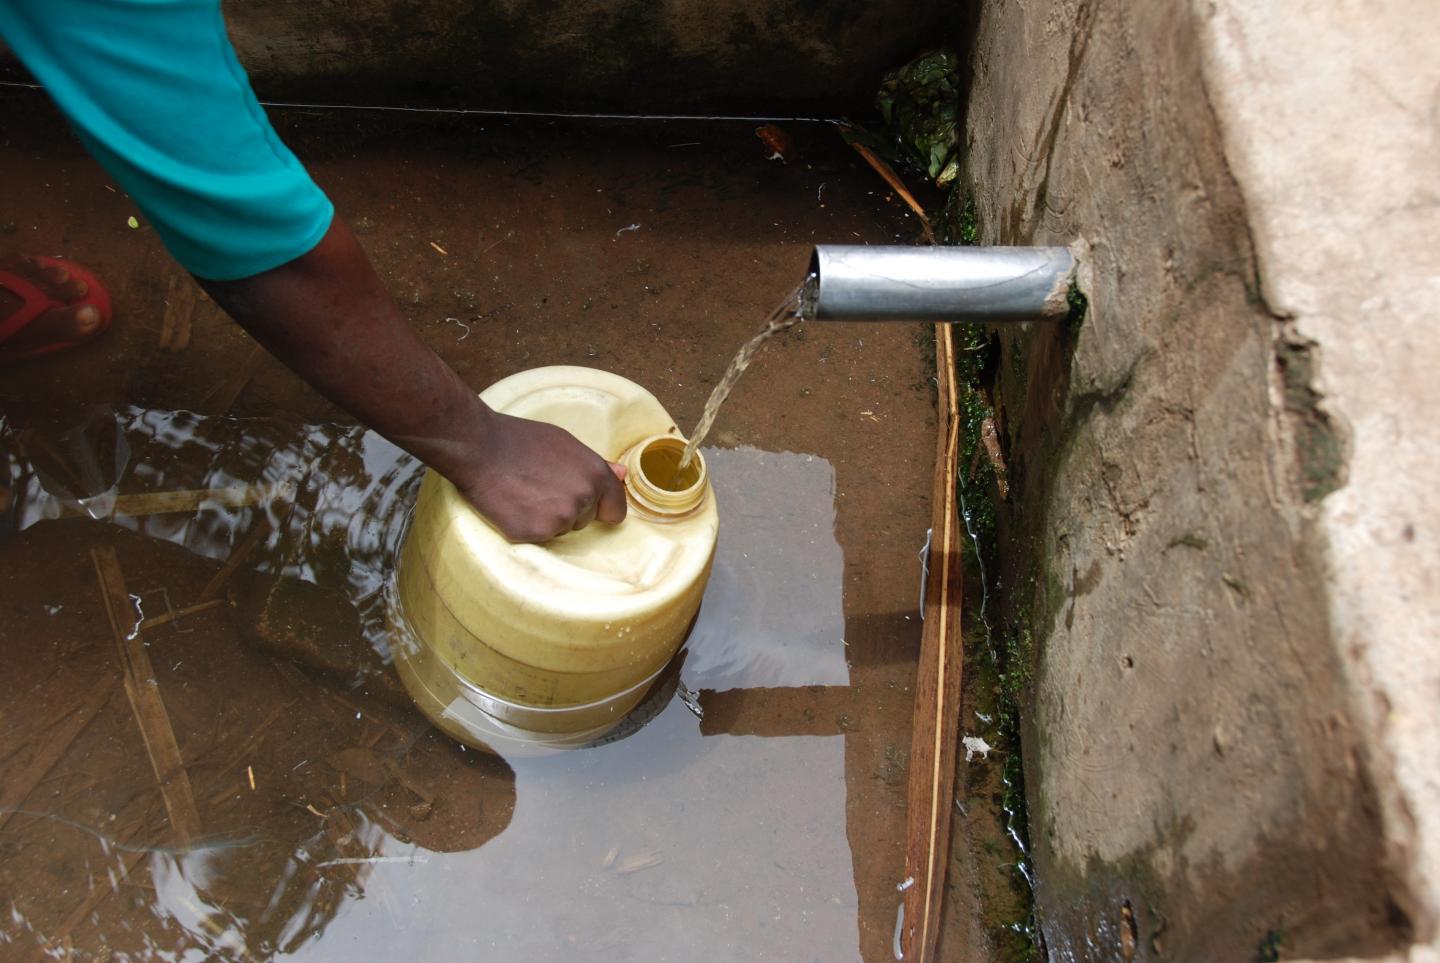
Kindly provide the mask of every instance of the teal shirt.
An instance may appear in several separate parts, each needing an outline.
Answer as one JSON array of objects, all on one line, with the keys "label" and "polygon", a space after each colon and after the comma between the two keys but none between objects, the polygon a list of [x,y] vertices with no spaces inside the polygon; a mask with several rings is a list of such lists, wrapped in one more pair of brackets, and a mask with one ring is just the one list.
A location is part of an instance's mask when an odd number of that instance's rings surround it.
[{"label": "teal shirt", "polygon": [[218,0],[0,0],[0,34],[67,116],[87,148],[131,196],[177,260],[192,273],[205,279],[228,280],[253,276],[304,255],[320,241],[331,223],[334,207],[271,127],[229,42]]}]

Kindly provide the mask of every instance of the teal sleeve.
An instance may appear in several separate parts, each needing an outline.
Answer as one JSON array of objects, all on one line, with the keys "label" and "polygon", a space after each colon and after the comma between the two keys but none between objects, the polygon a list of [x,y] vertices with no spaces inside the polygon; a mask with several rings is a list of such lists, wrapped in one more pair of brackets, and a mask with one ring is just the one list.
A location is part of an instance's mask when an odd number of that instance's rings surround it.
[{"label": "teal sleeve", "polygon": [[253,276],[304,255],[320,241],[331,223],[334,207],[271,127],[228,40],[218,0],[0,0],[0,34],[67,116],[86,146],[138,205],[176,259],[191,273],[206,279],[227,280]]}]

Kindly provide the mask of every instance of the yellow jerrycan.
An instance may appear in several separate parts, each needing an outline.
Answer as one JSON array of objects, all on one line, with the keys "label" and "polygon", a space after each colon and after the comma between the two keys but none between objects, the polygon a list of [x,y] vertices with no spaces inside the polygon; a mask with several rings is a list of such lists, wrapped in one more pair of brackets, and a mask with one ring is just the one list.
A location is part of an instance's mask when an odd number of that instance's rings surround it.
[{"label": "yellow jerrycan", "polygon": [[627,465],[628,518],[618,525],[595,523],[541,545],[509,544],[440,474],[426,472],[400,554],[391,599],[392,648],[398,673],[421,710],[441,729],[468,745],[506,755],[583,745],[612,730],[641,699],[681,645],[700,606],[718,535],[718,511],[702,456],[678,469],[685,442],[667,411],[649,391],[618,375],[577,366],[553,366],[517,373],[490,386],[480,397],[497,412],[558,425],[607,459]]}]

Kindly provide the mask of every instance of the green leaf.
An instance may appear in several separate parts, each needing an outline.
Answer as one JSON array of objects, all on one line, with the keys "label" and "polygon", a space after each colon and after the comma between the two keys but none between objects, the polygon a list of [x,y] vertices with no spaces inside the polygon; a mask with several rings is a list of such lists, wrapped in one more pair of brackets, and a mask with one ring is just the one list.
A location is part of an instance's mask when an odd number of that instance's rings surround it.
[{"label": "green leaf", "polygon": [[952,156],[936,178],[936,185],[940,187],[944,187],[950,183],[958,176],[959,170],[959,161],[958,156]]},{"label": "green leaf", "polygon": [[[876,97],[876,105],[884,122],[883,138],[890,146],[887,159],[937,180],[946,174],[958,148],[959,88],[959,58],[952,50],[940,49],[925,53],[885,76]],[[956,175],[953,171],[946,177],[945,184]]]}]

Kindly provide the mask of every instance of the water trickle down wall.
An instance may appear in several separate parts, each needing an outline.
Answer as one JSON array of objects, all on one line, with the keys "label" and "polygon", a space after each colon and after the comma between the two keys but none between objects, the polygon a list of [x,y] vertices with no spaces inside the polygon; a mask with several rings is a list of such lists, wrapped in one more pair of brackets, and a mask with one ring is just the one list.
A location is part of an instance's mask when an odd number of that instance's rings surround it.
[{"label": "water trickle down wall", "polygon": [[1024,745],[1040,920],[1054,960],[1234,960],[1399,954],[1435,942],[1440,909],[1440,577],[1435,574],[1440,511],[1429,489],[1440,475],[1440,351],[1434,331],[1440,247],[1435,241],[1440,169],[1434,162],[1440,106],[1440,18],[1425,3],[1388,2],[1361,12],[1342,5],[1040,1],[979,6],[965,148],[982,243],[1078,245],[1091,312],[1079,330],[1006,331],[996,385],[1014,492],[1002,516],[1011,624],[1032,627],[1036,662]]}]

